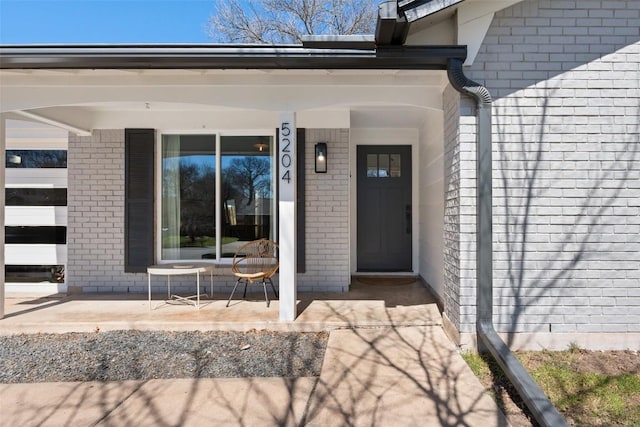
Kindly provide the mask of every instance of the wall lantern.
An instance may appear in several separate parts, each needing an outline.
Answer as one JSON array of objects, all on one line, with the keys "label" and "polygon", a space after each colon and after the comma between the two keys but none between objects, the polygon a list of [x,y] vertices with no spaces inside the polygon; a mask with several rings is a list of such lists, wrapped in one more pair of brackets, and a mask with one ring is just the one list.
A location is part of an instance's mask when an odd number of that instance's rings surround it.
[{"label": "wall lantern", "polygon": [[320,142],[315,145],[315,173],[327,173],[327,143]]}]

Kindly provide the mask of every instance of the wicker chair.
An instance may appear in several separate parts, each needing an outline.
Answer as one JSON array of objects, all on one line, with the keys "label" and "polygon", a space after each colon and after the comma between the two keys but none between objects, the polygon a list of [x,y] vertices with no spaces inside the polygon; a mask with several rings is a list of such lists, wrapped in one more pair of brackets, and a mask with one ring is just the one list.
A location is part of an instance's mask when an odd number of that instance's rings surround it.
[{"label": "wicker chair", "polygon": [[245,284],[243,298],[246,298],[247,285],[250,283],[262,282],[265,297],[268,308],[270,303],[267,292],[266,285],[266,281],[269,281],[277,299],[278,294],[271,278],[277,271],[279,267],[279,262],[276,255],[278,246],[275,242],[265,239],[260,239],[249,242],[240,247],[235,254],[233,259],[232,270],[233,274],[238,278],[233,289],[226,306],[228,307],[239,283],[244,280]]}]

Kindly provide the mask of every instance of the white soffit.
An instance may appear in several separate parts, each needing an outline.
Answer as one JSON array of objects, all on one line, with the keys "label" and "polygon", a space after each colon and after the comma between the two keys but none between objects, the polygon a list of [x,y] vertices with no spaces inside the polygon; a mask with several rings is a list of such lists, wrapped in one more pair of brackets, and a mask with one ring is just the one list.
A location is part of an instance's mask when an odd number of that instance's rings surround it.
[{"label": "white soffit", "polygon": [[[303,122],[349,125],[349,111],[360,106],[380,106],[392,109],[396,106],[411,106],[430,109],[442,109],[441,91],[447,82],[446,72],[433,70],[171,70],[77,70],[71,73],[60,73],[47,70],[33,70],[29,73],[0,72],[3,77],[2,95],[4,107],[10,111],[43,122],[47,122],[76,133],[90,129],[136,127],[209,128],[264,127],[273,124],[274,114],[289,109],[300,112]],[[252,123],[246,122],[249,111]]]},{"label": "white soffit", "polygon": [[434,111],[429,109],[407,106],[397,106],[395,107],[355,107],[351,112],[351,128],[355,129],[378,128],[408,128],[418,129],[422,127],[430,113]]},{"label": "white soffit", "polygon": [[522,0],[507,0],[497,1],[475,0],[468,0],[460,4],[457,11],[458,44],[463,45],[467,45],[467,58],[464,65],[471,65],[474,61],[487,33],[496,12],[520,2]]},{"label": "white soffit", "polygon": [[11,114],[15,115],[21,118],[23,118],[55,127],[66,130],[79,136],[88,136],[92,135],[91,130],[77,127],[66,122],[61,121],[36,113],[29,111],[19,110],[17,111],[12,111]]}]

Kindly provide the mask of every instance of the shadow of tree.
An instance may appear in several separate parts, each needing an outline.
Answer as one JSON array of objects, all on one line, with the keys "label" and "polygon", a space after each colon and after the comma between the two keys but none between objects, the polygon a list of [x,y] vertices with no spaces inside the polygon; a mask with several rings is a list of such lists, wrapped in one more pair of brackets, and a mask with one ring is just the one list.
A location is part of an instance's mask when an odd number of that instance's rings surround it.
[{"label": "shadow of tree", "polygon": [[[403,318],[382,303],[380,327],[357,327],[353,316],[346,316],[340,309],[326,313],[325,323],[338,319],[348,326],[331,332],[323,365],[319,377],[215,378],[201,378],[216,361],[207,354],[208,342],[181,354],[191,365],[190,378],[166,380],[143,377],[149,361],[136,358],[132,348],[128,369],[133,381],[99,381],[105,378],[112,360],[108,351],[95,359],[99,362],[89,370],[98,382],[18,384],[0,386],[1,411],[16,425],[304,425],[507,425],[505,420],[461,358],[456,347],[447,339],[440,325],[403,326]],[[292,339],[276,356],[288,369],[312,361],[295,358],[297,339]],[[254,363],[248,352],[245,360],[237,359],[239,365]],[[253,366],[238,369],[251,375]],[[88,345],[87,350],[100,351]]]},{"label": "shadow of tree", "polygon": [[[524,422],[528,425],[536,426],[538,425],[533,415],[526,405],[516,389],[490,353],[480,353],[479,356],[486,365],[490,373],[491,379],[491,393],[499,408],[508,416],[510,415],[509,401],[513,403],[521,413],[524,418]],[[512,425],[521,425],[520,420],[510,419]]]},{"label": "shadow of tree", "polygon": [[[616,217],[617,211],[626,209],[631,193],[627,190],[635,166],[640,158],[639,124],[630,133],[613,137],[590,138],[582,143],[576,135],[569,144],[558,140],[558,135],[550,132],[549,103],[559,89],[550,83],[542,89],[545,93],[537,122],[526,121],[526,107],[517,99],[496,108],[495,121],[499,140],[497,144],[500,179],[495,186],[501,213],[494,220],[497,261],[494,284],[498,329],[507,332],[507,344],[512,347],[517,332],[574,332],[578,317],[596,314],[587,310],[590,301],[596,310],[600,304],[611,305],[603,301],[610,283],[607,278],[584,275],[586,270],[607,270],[601,263],[615,263],[624,251],[624,241],[610,237],[619,221]],[[635,115],[640,117],[640,102],[635,108]],[[523,131],[516,133],[511,130],[515,126]],[[601,284],[593,287],[594,280]],[[584,293],[591,286],[591,293]]]},{"label": "shadow of tree", "polygon": [[476,425],[481,423],[491,425],[507,425],[505,420],[485,393],[473,386],[475,379],[455,348],[448,340],[440,326],[407,327],[390,324],[387,328],[354,328],[332,332],[328,346],[331,359],[326,360],[315,392],[311,399],[303,423],[318,425]]}]

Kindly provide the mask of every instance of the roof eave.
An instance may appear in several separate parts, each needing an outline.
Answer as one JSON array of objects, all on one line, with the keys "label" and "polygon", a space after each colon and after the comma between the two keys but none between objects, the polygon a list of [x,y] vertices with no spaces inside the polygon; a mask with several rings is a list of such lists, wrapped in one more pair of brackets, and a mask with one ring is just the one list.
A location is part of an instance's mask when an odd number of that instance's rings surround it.
[{"label": "roof eave", "polygon": [[108,47],[66,46],[0,46],[0,69],[446,69],[447,59],[454,58],[464,60],[466,53],[466,46],[397,46],[379,47],[375,49],[311,49],[298,46],[262,47],[189,47],[168,45],[159,47],[119,46]]},{"label": "roof eave", "polygon": [[409,23],[411,23],[421,19],[435,14],[463,2],[465,0],[400,0],[398,3],[398,7]]}]

